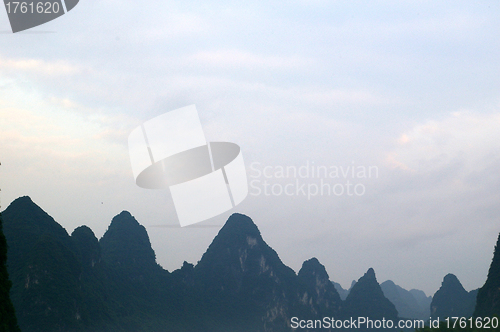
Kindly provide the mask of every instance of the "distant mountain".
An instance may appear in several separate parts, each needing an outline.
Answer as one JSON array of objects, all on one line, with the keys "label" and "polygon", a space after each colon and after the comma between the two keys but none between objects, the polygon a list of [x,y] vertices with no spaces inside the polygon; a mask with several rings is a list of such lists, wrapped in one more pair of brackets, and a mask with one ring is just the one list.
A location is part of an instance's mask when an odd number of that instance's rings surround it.
[{"label": "distant mountain", "polygon": [[421,308],[425,309],[426,319],[430,318],[430,307],[432,300],[432,296],[427,296],[423,291],[415,289],[411,289],[409,292],[412,294]]},{"label": "distant mountain", "polygon": [[469,292],[466,291],[456,276],[452,274],[449,274],[444,277],[441,287],[434,295],[431,304],[431,317],[434,319],[438,318],[442,320],[448,317],[472,317],[476,302],[477,290]]},{"label": "distant mountain", "polygon": [[421,319],[425,320],[429,319],[430,305],[430,300],[427,304],[424,300],[419,303],[413,294],[414,293],[421,292],[425,298],[427,298],[423,292],[418,290],[408,291],[397,285],[392,280],[387,280],[380,285],[385,297],[393,303],[398,311],[399,317]]},{"label": "distant mountain", "polygon": [[0,214],[0,331],[5,332],[20,332],[14,310],[14,307],[11,301],[9,293],[12,284],[9,278],[6,263],[7,265],[7,242],[3,232],[3,222]]},{"label": "distant mountain", "polygon": [[500,233],[494,250],[493,257],[485,284],[479,290],[477,296],[477,301],[474,313],[474,317],[491,317],[494,315],[500,316]]},{"label": "distant mountain", "polygon": [[352,288],[344,303],[344,316],[349,317],[356,317],[361,316],[368,317],[372,319],[383,319],[381,318],[397,320],[398,316],[398,313],[393,303],[392,303],[385,297],[381,288],[376,279],[374,270],[371,267],[358,281]]},{"label": "distant mountain", "polygon": [[342,300],[345,301],[349,293],[352,288],[356,283],[356,282],[357,281],[353,280],[349,289],[344,289],[340,284],[336,282],[332,282]]},{"label": "distant mountain", "polygon": [[337,291],[342,301],[344,301],[347,297],[348,293],[349,295],[349,290],[344,289],[340,284],[336,282],[332,282],[332,283]]}]

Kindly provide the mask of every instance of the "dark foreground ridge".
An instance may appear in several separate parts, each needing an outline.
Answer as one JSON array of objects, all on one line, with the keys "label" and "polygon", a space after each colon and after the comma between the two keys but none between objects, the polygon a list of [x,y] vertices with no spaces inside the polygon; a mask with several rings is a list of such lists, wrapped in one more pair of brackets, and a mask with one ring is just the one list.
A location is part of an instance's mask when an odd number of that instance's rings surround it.
[{"label": "dark foreground ridge", "polygon": [[7,244],[6,239],[3,232],[3,224],[1,214],[0,216],[0,331],[20,332],[15,314],[14,307],[11,301],[9,292],[11,288],[11,283],[8,275],[7,266]]},{"label": "dark foreground ridge", "polygon": [[[398,299],[398,308],[412,307],[416,313],[428,299],[423,292],[415,290],[408,292],[391,282],[381,289],[372,267],[348,290],[343,290],[343,300],[322,264],[315,258],[305,261],[297,274],[283,263],[276,252],[264,241],[258,228],[249,217],[241,214],[232,214],[196,265],[185,262],[180,269],[169,272],[158,265],[146,230],[129,212],[124,211],[114,217],[102,238],[98,240],[90,228],[83,226],[76,228],[71,235],[28,197],[20,197],[3,212],[4,230],[8,245],[8,271],[12,282],[11,297],[22,332],[79,331],[128,331],[225,332],[292,331],[291,321],[293,316],[305,320],[316,320],[325,317],[345,318],[362,316],[374,319],[398,319],[398,312],[395,306],[387,297]],[[490,271],[491,278],[498,278],[493,267]],[[452,287],[458,280],[451,280]]]},{"label": "dark foreground ridge", "polygon": [[500,316],[500,233],[494,250],[492,262],[490,266],[486,282],[483,287],[479,289],[477,296],[477,303],[474,315],[476,317],[490,317],[494,315]]}]

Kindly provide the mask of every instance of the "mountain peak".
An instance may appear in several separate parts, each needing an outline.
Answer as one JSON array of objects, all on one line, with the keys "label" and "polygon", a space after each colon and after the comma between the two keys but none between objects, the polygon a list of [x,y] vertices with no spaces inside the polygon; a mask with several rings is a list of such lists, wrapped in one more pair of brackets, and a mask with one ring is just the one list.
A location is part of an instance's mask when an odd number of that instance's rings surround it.
[{"label": "mountain peak", "polygon": [[[18,235],[24,240],[20,242],[13,242],[9,243],[9,250],[15,252],[26,253],[27,247],[31,247],[43,234],[49,234],[65,244],[71,247],[69,236],[66,230],[41,208],[28,196],[23,196],[14,200],[2,213],[4,224],[4,232],[8,240]],[[9,259],[13,265],[20,257],[14,257],[15,255],[10,254]]]},{"label": "mountain peak", "polygon": [[329,276],[324,266],[319,261],[316,257],[311,258],[311,259],[304,261],[300,270],[298,274],[299,279],[307,280],[309,282],[319,284],[319,283],[324,284],[330,284]]},{"label": "mountain peak", "polygon": [[112,220],[110,227],[114,224],[125,225],[125,224],[132,225],[140,225],[136,219],[132,216],[130,212],[126,211],[122,211],[122,212],[115,216]]},{"label": "mountain peak", "polygon": [[381,288],[376,279],[374,270],[371,267],[352,287],[345,301],[345,312],[348,317],[353,316],[360,315],[372,318],[379,318],[383,317],[393,319],[397,319],[398,313],[393,303],[392,303],[385,297]]},{"label": "mountain peak", "polygon": [[376,277],[375,272],[373,268],[369,268],[365,274],[364,273],[364,277],[372,279],[376,279]]},{"label": "mountain peak", "polygon": [[473,313],[475,302],[474,295],[469,294],[464,288],[456,276],[452,274],[447,274],[443,279],[440,289],[434,294],[431,305],[431,317],[435,318],[440,317],[450,317],[454,316],[463,317],[469,317]]},{"label": "mountain peak", "polygon": [[86,268],[92,268],[96,263],[100,262],[101,258],[101,250],[98,241],[93,232],[88,226],[80,226],[75,229],[71,235],[72,240],[75,245],[79,258],[82,264]]},{"label": "mountain peak", "polygon": [[44,214],[48,216],[36,203],[34,203],[32,199],[28,196],[23,196],[18,198],[11,202],[11,203],[8,207],[5,212],[7,212],[7,210],[18,210],[24,212],[24,214],[34,214],[32,213],[40,214]]},{"label": "mountain peak", "polygon": [[239,213],[235,213],[230,216],[225,224],[221,229],[220,234],[234,234],[232,235],[241,234],[248,235],[261,238],[260,232],[255,224],[250,217]]},{"label": "mountain peak", "polygon": [[328,280],[328,275],[324,266],[319,262],[317,258],[311,258],[311,259],[304,261],[302,267],[298,274],[300,278],[303,275],[309,274],[318,278],[324,279]]},{"label": "mountain peak", "polygon": [[[211,264],[220,265],[220,260],[222,256],[230,257],[240,266],[242,270],[246,270],[245,263],[247,254],[251,253],[258,258],[263,254],[266,258],[276,262],[282,264],[277,255],[263,240],[259,230],[250,217],[239,213],[235,213],[230,216],[225,224],[214,239],[197,266],[197,268],[204,267],[207,262],[211,262]],[[241,256],[241,252],[245,252],[245,260]]]},{"label": "mountain peak", "polygon": [[156,257],[151,245],[146,229],[127,211],[123,211],[113,218],[108,229],[99,242],[102,249],[102,256],[104,260],[111,264],[124,267],[129,266],[138,271],[152,267],[156,269]]},{"label": "mountain peak", "polygon": [[123,211],[119,214],[116,216],[127,217],[132,217],[131,213],[125,210]]},{"label": "mountain peak", "polygon": [[460,284],[460,282],[457,277],[453,274],[450,273],[446,275],[443,280],[443,284],[448,283]]},{"label": "mountain peak", "polygon": [[319,317],[332,316],[336,316],[340,313],[340,309],[342,301],[339,294],[334,285],[329,279],[328,273],[323,265],[319,262],[317,258],[312,258],[304,262],[298,274],[298,279],[303,283],[304,289],[303,293],[301,296],[302,302],[309,306],[310,310]]},{"label": "mountain peak", "polygon": [[230,310],[229,319],[219,324],[234,324],[233,320],[240,322],[231,328],[227,325],[222,330],[234,331],[236,326],[249,326],[249,321],[259,321],[267,325],[286,324],[289,310],[285,304],[292,300],[296,295],[292,290],[296,284],[296,277],[295,272],[283,264],[276,252],[263,240],[257,227],[249,217],[241,214],[232,214],[212,242],[194,269],[194,279],[199,294],[210,300],[207,314],[214,318],[222,311]]},{"label": "mountain peak", "polygon": [[[224,226],[220,230],[218,234],[214,239],[206,252],[203,256],[201,261],[202,265],[207,258],[212,256],[213,253],[222,254],[222,251],[226,252],[233,251],[244,250],[257,251],[261,250],[268,251],[268,247],[264,240],[263,240],[259,230],[250,217],[242,214],[235,213],[230,216]],[[272,255],[277,257],[276,252]]]},{"label": "mountain peak", "polygon": [[14,200],[11,204],[16,203],[14,204],[19,204],[34,203],[30,197],[28,196],[22,196]]},{"label": "mountain peak", "polygon": [[316,257],[314,257],[308,260],[304,261],[302,267],[306,266],[310,266],[315,267],[322,266],[322,265]]},{"label": "mountain peak", "polygon": [[384,285],[386,285],[390,287],[394,287],[397,285],[391,280],[387,280],[381,284],[381,286]]}]

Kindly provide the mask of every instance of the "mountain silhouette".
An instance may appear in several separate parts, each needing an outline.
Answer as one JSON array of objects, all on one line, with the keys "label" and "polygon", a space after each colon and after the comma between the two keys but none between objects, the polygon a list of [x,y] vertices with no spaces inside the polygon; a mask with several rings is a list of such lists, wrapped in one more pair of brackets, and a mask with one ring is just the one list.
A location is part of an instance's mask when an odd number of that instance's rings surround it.
[{"label": "mountain silhouette", "polygon": [[76,328],[80,325],[82,312],[80,304],[83,296],[79,284],[79,277],[81,270],[70,238],[65,229],[27,197],[21,197],[12,202],[3,213],[4,225],[4,230],[9,248],[8,257],[8,270],[13,284],[11,295],[21,331],[35,331],[42,330],[47,326],[53,326],[55,330],[71,330]]},{"label": "mountain silhouette", "polygon": [[10,298],[9,292],[11,288],[12,284],[7,271],[7,242],[3,230],[3,221],[0,213],[0,331],[11,332],[20,332],[20,331],[15,314],[14,307]]},{"label": "mountain silhouette", "polygon": [[102,259],[109,265],[119,270],[126,270],[130,279],[141,279],[145,278],[145,274],[152,274],[159,273],[162,269],[156,262],[156,257],[151,245],[146,229],[141,225],[137,221],[128,211],[123,211],[113,218],[107,230],[99,242],[102,252]]},{"label": "mountain silhouette", "polygon": [[[88,226],[77,227],[71,235],[28,197],[21,197],[11,203],[2,215],[5,236],[9,250],[7,254],[8,271],[12,284],[10,295],[20,328],[24,332],[80,331],[89,332],[147,332],[151,331],[204,332],[236,331],[269,332],[291,331],[291,317],[312,321],[328,317],[344,319],[363,317],[374,319],[398,320],[398,316],[410,315],[430,301],[423,292],[415,290],[407,291],[389,281],[379,285],[374,270],[370,269],[344,293],[347,297],[343,301],[325,268],[316,258],[306,260],[297,274],[282,262],[278,255],[264,240],[256,224],[247,216],[237,213],[230,216],[197,264],[185,262],[182,267],[170,273],[158,264],[146,230],[129,212],[123,211],[113,218],[105,233],[99,241]],[[466,315],[472,312],[474,292],[467,293],[454,276],[448,275],[433,301],[434,312],[442,316],[449,312]],[[498,263],[496,251],[490,272],[482,293],[488,307],[495,299],[495,291],[487,288],[496,286]],[[0,285],[5,280],[0,260]],[[0,259],[2,256],[2,244],[0,235]]]},{"label": "mountain silhouette", "polygon": [[419,307],[425,309],[425,315],[426,313],[425,319],[428,319],[430,316],[430,307],[432,300],[432,296],[427,296],[422,290],[412,289],[409,292],[413,295],[419,305]]},{"label": "mountain silhouette", "polygon": [[441,287],[434,295],[431,304],[431,315],[432,319],[439,318],[442,320],[448,317],[468,317],[472,316],[476,302],[477,290],[469,292],[466,291],[456,276],[452,274],[449,274],[444,277]]},{"label": "mountain silhouette", "polygon": [[[108,230],[104,247],[99,243],[90,228],[83,226],[77,228],[70,237],[64,229],[28,197],[22,197],[12,202],[3,213],[5,234],[9,248],[8,257],[8,269],[12,282],[11,297],[22,332],[41,331],[128,331],[157,330],[177,326],[173,318],[182,308],[176,300],[167,277],[169,273],[156,265],[148,237],[143,227],[130,221],[131,216],[124,213]],[[104,256],[109,260],[109,265],[104,260]],[[137,231],[138,236],[132,235]]]},{"label": "mountain silhouette", "polygon": [[122,327],[128,330],[139,329],[144,325],[153,330],[169,328],[176,329],[177,321],[184,308],[182,293],[177,290],[170,274],[157,264],[155,252],[152,248],[146,229],[127,211],[123,211],[113,218],[107,230],[98,243],[100,247],[104,269],[103,276],[107,279],[105,291],[111,301],[112,313],[118,316],[118,321],[131,321],[135,323]]},{"label": "mountain silhouette", "polygon": [[296,302],[296,290],[298,286],[295,272],[284,264],[273,249],[266,244],[257,227],[248,216],[240,214],[233,214],[229,218],[194,269],[195,286],[198,294],[205,299],[205,307],[201,310],[205,323],[204,328],[208,331],[237,330],[241,331],[280,330],[286,330],[289,324],[289,318]]},{"label": "mountain silhouette", "polygon": [[494,315],[500,316],[500,233],[495,247],[492,261],[490,266],[485,284],[478,290],[476,307],[474,313],[474,317],[491,317]]},{"label": "mountain silhouette", "polygon": [[385,296],[380,286],[377,281],[373,268],[370,268],[357,282],[352,288],[344,303],[344,316],[355,317],[361,316],[368,317],[372,319],[383,319],[381,318],[396,320],[398,319],[398,313],[393,303],[390,302]]},{"label": "mountain silhouette", "polygon": [[71,239],[72,239],[75,246],[76,252],[84,270],[86,271],[90,271],[102,262],[101,249],[98,241],[93,232],[89,227],[85,226],[81,226],[76,228],[71,235]]},{"label": "mountain silhouette", "polygon": [[[418,302],[413,293],[422,291],[413,290],[413,292],[407,290],[397,285],[391,280],[387,280],[380,285],[385,297],[391,301],[395,306],[398,312],[400,318],[410,318],[421,319],[425,320],[429,319],[430,302],[426,303],[425,301]],[[427,298],[424,292],[423,296]]]},{"label": "mountain silhouette", "polygon": [[303,284],[304,290],[301,294],[301,301],[308,306],[308,310],[319,319],[323,317],[338,317],[341,313],[341,309],[343,303],[334,285],[330,280],[325,268],[316,258],[313,258],[304,262],[298,274],[299,281]]},{"label": "mountain silhouette", "polygon": [[349,290],[343,288],[340,283],[334,282],[332,282],[332,283],[337,291],[342,301],[344,301],[347,297],[348,293],[349,295]]}]

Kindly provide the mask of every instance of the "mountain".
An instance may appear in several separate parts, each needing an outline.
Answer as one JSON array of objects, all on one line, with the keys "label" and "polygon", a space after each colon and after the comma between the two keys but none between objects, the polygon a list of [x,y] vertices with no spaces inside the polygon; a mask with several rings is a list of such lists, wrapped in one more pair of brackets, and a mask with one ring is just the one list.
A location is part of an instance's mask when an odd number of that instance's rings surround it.
[{"label": "mountain", "polygon": [[[110,314],[122,329],[128,331],[162,331],[166,329],[179,330],[178,317],[182,317],[182,311],[184,307],[180,292],[176,288],[169,273],[157,264],[155,252],[152,248],[146,229],[127,211],[123,211],[113,218],[107,230],[97,244],[94,236],[87,229],[87,248],[92,249],[93,255],[85,259],[86,265],[99,263],[102,259],[103,267],[100,278],[95,279],[92,285],[95,290],[96,286],[104,286],[105,302],[110,310]],[[100,280],[104,284],[97,284]],[[99,249],[101,254],[99,258]]]},{"label": "mountain", "polygon": [[3,213],[5,234],[9,248],[8,259],[8,271],[12,281],[11,297],[14,305],[21,330],[26,331],[68,331],[79,328],[82,322],[82,309],[80,305],[83,294],[80,285],[79,278],[81,271],[71,240],[66,231],[28,197],[21,197],[12,202]]},{"label": "mountain", "polygon": [[409,292],[413,295],[416,300],[418,304],[421,308],[425,309],[426,319],[425,317],[426,321],[430,316],[430,308],[432,300],[432,296],[427,296],[423,291],[415,289],[411,289]]},{"label": "mountain", "polygon": [[352,288],[344,303],[344,311],[343,315],[346,317],[356,317],[360,316],[367,317],[371,319],[380,319],[385,318],[386,320],[390,319],[396,321],[398,317],[398,313],[393,303],[390,302],[385,296],[380,286],[377,281],[373,268],[370,268],[357,282]]},{"label": "mountain", "polygon": [[[429,319],[429,311],[430,301],[428,304],[424,303],[420,304],[411,292],[397,285],[391,280],[387,280],[380,285],[385,297],[391,301],[395,306],[398,312],[399,317],[421,319],[425,320]],[[421,291],[413,290],[413,293],[418,292],[423,292]],[[425,292],[424,295],[425,298]]]},{"label": "mountain", "polygon": [[349,295],[349,290],[344,289],[340,284],[336,282],[332,282],[332,283],[337,291],[342,301],[344,301],[347,297],[348,293]]},{"label": "mountain", "polygon": [[83,324],[82,329],[106,330],[117,321],[113,318],[113,308],[117,305],[112,301],[108,300],[113,297],[112,293],[115,282],[111,278],[109,269],[103,261],[101,255],[101,249],[93,231],[88,226],[80,226],[74,230],[71,236],[75,249],[75,253],[80,265],[81,273],[79,277],[80,285],[84,295],[81,300],[82,311],[87,313],[81,317]]},{"label": "mountain", "polygon": [[128,211],[123,211],[113,218],[109,227],[99,242],[102,252],[102,257],[105,262],[119,270],[127,271],[131,280],[136,279],[144,279],[145,274],[159,272],[163,269],[156,263],[156,257],[151,245],[146,229],[141,225],[137,221]]},{"label": "mountain", "polygon": [[434,319],[439,318],[442,320],[448,317],[468,317],[472,316],[476,302],[477,290],[469,292],[466,291],[456,276],[452,274],[449,274],[444,277],[441,287],[434,295],[431,304],[431,317]]},{"label": "mountain", "polygon": [[123,211],[113,218],[107,230],[99,241],[97,246],[93,244],[95,252],[100,248],[102,260],[111,271],[109,275],[113,282],[130,289],[125,297],[120,295],[120,303],[127,303],[131,306],[136,302],[144,302],[149,303],[158,310],[162,309],[167,294],[161,286],[168,280],[168,272],[162,269],[156,262],[156,256],[151,244],[145,227],[139,224],[137,220],[127,211]]},{"label": "mountain", "polygon": [[363,286],[373,280],[381,293],[372,269],[356,285],[345,303],[340,298],[323,265],[315,258],[305,261],[298,274],[284,264],[276,253],[263,239],[257,227],[249,217],[234,213],[227,221],[196,265],[185,262],[181,268],[170,273],[157,264],[146,229],[128,212],[124,211],[114,217],[102,238],[98,240],[88,226],[77,227],[69,237],[65,230],[28,197],[21,197],[13,202],[4,212],[7,243],[13,247],[8,256],[13,277],[12,297],[21,328],[24,332],[49,331],[180,331],[199,332],[224,331],[289,331],[292,317],[314,320],[324,317],[345,317],[344,303],[364,308]]},{"label": "mountain", "polygon": [[176,316],[183,308],[173,291],[168,272],[157,265],[145,229],[137,223],[129,213],[123,213],[114,218],[100,244],[90,228],[83,226],[79,227],[69,236],[65,230],[28,197],[21,197],[11,203],[3,213],[5,234],[9,246],[8,259],[8,269],[12,282],[11,297],[22,332],[79,331],[99,332],[110,331],[160,331],[164,329],[175,330],[178,325]]},{"label": "mountain", "polygon": [[12,284],[9,278],[6,263],[7,265],[7,242],[3,230],[3,224],[1,214],[0,216],[0,332],[20,332],[20,331],[15,314],[14,307],[11,301],[9,293]]},{"label": "mountain", "polygon": [[98,266],[102,263],[101,248],[98,241],[93,232],[89,227],[85,226],[81,226],[76,228],[71,235],[71,238],[74,244],[76,251],[78,257],[83,268],[84,272],[89,272],[97,268],[96,265]]},{"label": "mountain", "polygon": [[500,233],[496,245],[494,249],[494,253],[485,284],[479,290],[477,296],[477,301],[474,313],[474,317],[491,317],[494,315],[500,316]]},{"label": "mountain", "polygon": [[[184,263],[182,267],[170,273],[158,265],[146,230],[129,212],[124,211],[114,217],[102,238],[98,240],[90,228],[86,226],[77,227],[71,235],[28,197],[21,197],[13,202],[3,213],[3,228],[9,249],[7,254],[8,272],[12,282],[10,296],[22,332],[150,332],[217,332],[222,331],[283,332],[291,330],[292,318],[314,322],[326,317],[345,319],[352,317],[364,317],[375,319],[398,320],[398,311],[387,297],[393,300],[403,315],[409,315],[416,306],[421,307],[430,300],[423,292],[415,290],[407,291],[388,281],[379,286],[374,270],[370,268],[348,291],[344,302],[325,268],[316,258],[306,260],[297,274],[282,262],[278,255],[264,240],[256,224],[247,216],[234,213],[221,229],[197,264]],[[467,293],[454,276],[447,276],[432,302],[434,311],[441,315],[452,306],[453,313],[461,314],[460,303],[470,311],[473,304],[474,292]],[[0,296],[7,294],[9,285],[1,268],[5,250],[0,235]],[[497,267],[491,267],[490,272],[491,278],[496,278],[494,272]]]},{"label": "mountain", "polygon": [[3,213],[4,225],[4,232],[7,239],[9,248],[8,261],[9,268],[16,275],[11,278],[19,277],[22,269],[22,264],[26,261],[39,239],[44,235],[48,235],[68,248],[72,247],[69,236],[65,229],[39,207],[28,197],[24,196],[13,201]]},{"label": "mountain", "polygon": [[304,287],[302,293],[301,302],[307,306],[309,311],[318,319],[325,317],[337,317],[341,314],[342,300],[334,285],[330,280],[325,268],[316,258],[313,258],[304,262],[298,274],[298,278]]},{"label": "mountain", "polygon": [[194,283],[197,296],[204,299],[204,306],[200,310],[200,315],[203,319],[204,331],[284,331],[288,329],[290,316],[298,305],[297,296],[298,281],[295,272],[284,264],[273,249],[266,244],[257,227],[248,216],[238,214],[233,214],[222,228],[198,263],[194,268]]}]

